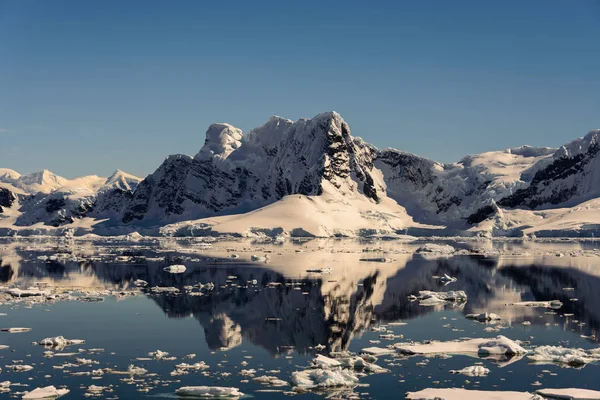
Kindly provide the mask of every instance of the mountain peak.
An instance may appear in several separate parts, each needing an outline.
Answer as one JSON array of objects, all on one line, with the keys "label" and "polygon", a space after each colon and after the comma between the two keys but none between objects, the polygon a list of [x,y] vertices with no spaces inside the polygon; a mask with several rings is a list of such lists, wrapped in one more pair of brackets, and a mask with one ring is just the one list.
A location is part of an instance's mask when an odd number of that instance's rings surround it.
[{"label": "mountain peak", "polygon": [[217,123],[209,126],[207,131],[204,145],[194,158],[198,160],[224,160],[235,150],[241,146],[242,130],[226,123]]}]

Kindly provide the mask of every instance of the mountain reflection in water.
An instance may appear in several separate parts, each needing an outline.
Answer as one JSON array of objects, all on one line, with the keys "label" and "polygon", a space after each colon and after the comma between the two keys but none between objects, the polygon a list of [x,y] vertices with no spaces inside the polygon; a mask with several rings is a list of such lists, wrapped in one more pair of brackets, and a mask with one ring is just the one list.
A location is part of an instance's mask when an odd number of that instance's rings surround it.
[{"label": "mountain reflection in water", "polygon": [[[47,281],[56,286],[120,289],[134,289],[134,281],[140,279],[148,282],[149,286],[173,286],[183,291],[184,286],[212,282],[216,289],[201,296],[158,294],[147,294],[170,318],[184,318],[192,316],[202,324],[209,349],[231,349],[247,340],[264,348],[275,356],[292,347],[301,354],[310,353],[314,345],[323,344],[330,351],[346,350],[353,337],[375,325],[402,320],[409,320],[450,306],[425,307],[409,300],[408,296],[422,290],[443,291],[464,289],[469,299],[459,310],[464,314],[494,312],[512,324],[530,320],[533,324],[540,323],[533,316],[541,311],[525,307],[510,307],[507,303],[528,300],[561,300],[565,305],[552,317],[554,322],[566,326],[564,314],[572,313],[579,322],[582,335],[596,335],[600,320],[600,278],[594,270],[592,259],[547,261],[523,257],[504,257],[458,256],[446,258],[427,258],[416,254],[398,255],[392,263],[363,263],[356,254],[354,264],[348,264],[343,272],[324,274],[306,273],[307,269],[320,268],[324,265],[302,264],[302,254],[294,255],[305,268],[287,272],[285,264],[251,264],[230,259],[200,256],[191,261],[188,254],[169,253],[160,260],[149,250],[140,252],[138,263],[119,264],[97,261],[69,262],[39,262],[39,253],[17,250],[10,254],[5,253],[1,261],[0,281],[25,287],[37,281]],[[173,274],[163,271],[163,266],[185,259],[187,270],[181,274]],[[444,274],[457,278],[457,282],[446,285],[431,277]],[[247,283],[256,280],[256,285]]]}]

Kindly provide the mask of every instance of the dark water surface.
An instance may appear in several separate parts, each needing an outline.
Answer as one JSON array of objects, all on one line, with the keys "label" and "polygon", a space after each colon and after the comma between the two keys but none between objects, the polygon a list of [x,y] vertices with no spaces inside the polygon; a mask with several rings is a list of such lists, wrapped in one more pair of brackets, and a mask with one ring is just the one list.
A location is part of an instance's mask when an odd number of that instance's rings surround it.
[{"label": "dark water surface", "polygon": [[[66,386],[72,391],[64,399],[83,398],[89,385],[110,386],[112,391],[103,393],[98,397],[113,398],[175,397],[177,387],[192,385],[234,386],[251,397],[270,399],[287,398],[290,387],[270,388],[239,374],[242,369],[256,369],[255,376],[274,375],[289,382],[292,372],[306,368],[315,354],[346,350],[358,353],[363,347],[384,347],[395,342],[456,339],[463,337],[494,337],[501,334],[515,340],[527,341],[525,347],[560,344],[566,347],[596,348],[600,316],[600,257],[555,257],[553,249],[546,257],[497,257],[463,256],[430,259],[414,253],[386,255],[394,260],[387,263],[360,262],[361,253],[318,257],[325,249],[296,253],[297,248],[274,250],[285,255],[268,263],[249,263],[249,251],[235,259],[182,249],[156,251],[150,246],[127,252],[120,248],[86,248],[86,256],[75,262],[70,255],[47,261],[39,258],[56,254],[56,249],[33,250],[31,245],[5,249],[0,270],[0,285],[26,287],[40,281],[81,292],[135,289],[133,282],[139,278],[154,286],[179,288],[182,294],[154,294],[146,290],[135,296],[104,296],[103,302],[65,301],[37,304],[11,303],[0,306],[0,328],[25,327],[33,329],[25,333],[0,333],[0,343],[11,347],[0,351],[1,381],[25,384],[29,387],[11,386],[11,393],[0,395],[8,398],[21,391],[49,385]],[[377,363],[391,372],[362,377],[358,388],[296,395],[305,398],[345,398],[400,399],[407,392],[432,387],[465,387],[470,389],[532,391],[540,388],[531,384],[537,381],[545,388],[576,387],[600,390],[599,365],[589,364],[582,368],[565,368],[558,365],[533,365],[526,358],[498,361],[456,355],[449,358],[404,357],[393,355],[380,357]],[[66,347],[62,352],[76,352],[80,349],[104,348],[96,354],[81,353],[76,356],[94,360],[97,364],[57,369],[52,366],[75,362],[75,356],[44,358],[45,348],[31,343],[55,335],[86,340],[85,344]],[[465,290],[469,299],[464,306],[424,307],[406,297],[421,290]],[[157,375],[123,383],[124,375],[105,374],[99,379],[69,374],[107,368],[124,371],[131,363]],[[506,307],[507,303],[526,300],[561,300],[565,305],[553,314],[550,309]],[[501,331],[492,333],[489,328],[497,326],[467,320],[464,315],[488,311],[502,315]],[[188,375],[170,376],[175,364],[203,361],[211,367],[203,372],[191,371]],[[449,373],[478,363],[492,370],[487,377],[469,377]],[[387,327],[396,334],[404,334],[404,339],[384,340],[372,328],[405,321],[406,325]],[[201,290],[202,296],[187,295],[183,286],[214,282],[215,290]],[[340,262],[329,275],[306,273],[307,269],[322,268],[329,259]],[[177,360],[137,360],[158,349],[167,352]],[[5,367],[17,359],[35,367],[31,372],[14,372]],[[184,274],[171,274],[162,270],[173,262],[187,265]],[[445,286],[433,277],[445,274],[458,278],[456,282]],[[125,262],[113,256],[134,255]],[[184,357],[191,353],[197,354],[192,360]],[[147,394],[138,390],[150,386]],[[594,250],[594,243],[583,248]],[[317,352],[315,345],[326,346]]]}]

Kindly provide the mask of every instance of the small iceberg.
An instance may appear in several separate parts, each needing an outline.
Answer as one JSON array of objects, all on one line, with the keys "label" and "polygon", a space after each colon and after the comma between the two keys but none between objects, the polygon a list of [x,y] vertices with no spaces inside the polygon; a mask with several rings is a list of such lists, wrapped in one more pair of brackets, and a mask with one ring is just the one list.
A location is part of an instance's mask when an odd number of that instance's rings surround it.
[{"label": "small iceberg", "polygon": [[318,368],[316,369],[310,369],[302,371],[296,371],[292,373],[291,380],[294,387],[302,390],[321,389],[326,388],[348,386],[353,387],[359,384],[359,380],[356,374],[352,371],[343,369],[339,368],[325,369]]},{"label": "small iceberg", "polygon": [[243,396],[243,393],[239,391],[239,389],[231,387],[201,386],[185,386],[187,387],[182,387],[176,390],[176,394],[182,397],[193,398],[200,398],[223,399],[234,399]]},{"label": "small iceberg", "polygon": [[53,386],[48,386],[43,388],[37,388],[31,391],[24,394],[22,398],[23,400],[44,399],[54,399],[62,396],[70,392],[68,389],[58,389]]},{"label": "small iceberg", "polygon": [[581,367],[589,363],[600,361],[600,349],[591,350],[587,350],[576,348],[567,348],[560,346],[540,346],[535,348],[532,354],[527,357],[531,362],[538,364],[561,364],[568,367]]},{"label": "small iceberg", "polygon": [[173,265],[163,268],[164,271],[171,273],[183,273],[186,271],[186,267],[183,265]]},{"label": "small iceberg", "polygon": [[502,318],[498,315],[493,313],[489,313],[485,312],[487,313],[473,314],[467,314],[465,318],[470,319],[476,320],[480,322],[485,322],[502,320]]},{"label": "small iceberg", "polygon": [[426,290],[424,291],[419,291],[417,296],[413,295],[409,296],[409,299],[414,300],[419,300],[419,304],[423,306],[430,306],[442,304],[447,303],[465,303],[467,300],[467,294],[463,291],[435,292]]},{"label": "small iceberg", "polygon": [[500,355],[509,356],[513,355],[526,354],[527,350],[522,347],[516,342],[504,336],[500,335],[495,339],[483,338],[468,339],[455,341],[448,341],[444,342],[434,341],[424,344],[404,344],[400,343],[393,346],[400,352],[406,354],[476,354],[480,356],[493,355]]},{"label": "small iceberg", "polygon": [[482,366],[469,366],[471,367],[466,367],[460,370],[450,370],[450,373],[455,374],[460,374],[473,377],[481,377],[486,376],[490,373],[489,369]]},{"label": "small iceberg", "polygon": [[505,304],[508,306],[522,307],[545,308],[559,309],[563,306],[562,302],[558,300],[552,300],[550,301],[530,301],[511,303]]}]

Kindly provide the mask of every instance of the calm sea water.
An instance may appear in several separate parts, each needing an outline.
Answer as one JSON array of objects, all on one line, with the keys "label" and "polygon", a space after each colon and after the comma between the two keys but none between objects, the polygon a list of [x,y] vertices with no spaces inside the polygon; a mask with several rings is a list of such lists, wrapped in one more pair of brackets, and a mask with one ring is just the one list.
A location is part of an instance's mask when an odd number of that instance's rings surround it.
[{"label": "calm sea water", "polygon": [[[65,301],[28,306],[24,303],[0,305],[0,327],[28,327],[30,332],[12,334],[0,331],[0,343],[11,347],[0,351],[1,379],[30,386],[12,386],[12,393],[0,395],[8,398],[20,391],[48,385],[67,386],[71,391],[64,399],[82,398],[89,385],[110,386],[113,392],[104,392],[98,397],[127,399],[151,397],[173,397],[177,387],[192,385],[235,386],[250,397],[270,399],[287,398],[290,387],[270,388],[239,374],[242,369],[256,369],[255,376],[274,375],[289,381],[292,372],[306,368],[315,354],[346,350],[358,353],[363,347],[384,346],[401,341],[446,340],[464,337],[494,337],[500,334],[536,345],[595,348],[600,318],[600,265],[594,257],[556,257],[553,253],[543,257],[496,257],[462,256],[432,259],[415,254],[386,255],[395,260],[387,263],[360,262],[361,254],[319,257],[319,253],[332,253],[326,249],[296,254],[296,249],[275,251],[285,255],[269,263],[248,263],[248,251],[235,260],[175,249],[156,253],[151,245],[135,250],[86,247],[86,253],[96,255],[99,260],[43,262],[37,257],[54,254],[54,250],[33,250],[26,245],[4,252],[0,274],[1,285],[26,286],[43,280],[57,287],[129,290],[137,278],[148,281],[150,286],[174,286],[184,291],[184,286],[212,282],[216,287],[200,296],[143,294],[118,298],[106,296],[103,302]],[[590,364],[580,369],[530,364],[526,358],[498,361],[462,356],[436,358],[389,356],[380,357],[377,363],[391,372],[363,377],[359,387],[323,393],[298,394],[304,398],[344,398],[399,399],[407,392],[432,387],[462,387],[484,390],[534,391],[536,380],[544,387],[578,387],[600,390],[599,365]],[[86,344],[67,347],[64,352],[103,347],[102,353],[77,355],[96,361],[95,365],[57,369],[53,366],[75,361],[73,356],[43,358],[44,348],[31,343],[54,335],[86,340]],[[465,290],[469,299],[463,307],[422,307],[406,298],[420,290]],[[104,374],[101,379],[70,374],[102,368],[125,370],[131,363],[157,375],[132,382],[123,382],[124,375]],[[553,314],[547,309],[516,308],[504,305],[517,300],[561,300],[565,305]],[[492,325],[467,320],[466,313],[495,312],[504,318],[500,332],[485,331]],[[180,376],[169,376],[177,363],[207,362],[209,369]],[[449,372],[478,363],[492,370],[487,377],[467,377]],[[137,360],[158,349],[167,352],[178,360]],[[305,273],[307,269],[321,268],[334,259],[340,264],[328,275]],[[384,325],[404,339],[384,340],[372,328]],[[18,360],[35,367],[30,372],[12,372],[6,366]],[[148,257],[125,263],[113,260],[105,254],[124,254]],[[162,268],[176,262],[187,265],[184,274],[170,274]],[[445,273],[458,279],[446,287],[433,277]],[[137,390],[147,385],[153,388],[147,394]],[[197,355],[192,359],[184,359],[190,352]],[[579,248],[594,249],[594,243]],[[405,321],[401,326],[387,324]],[[316,345],[326,346],[317,352]]]}]

